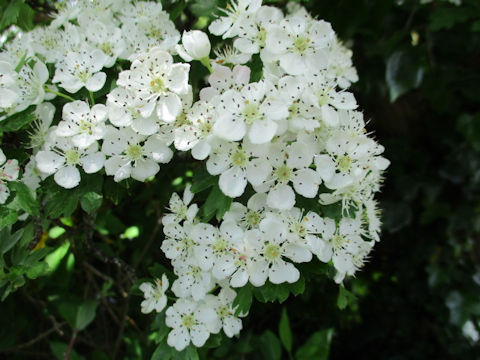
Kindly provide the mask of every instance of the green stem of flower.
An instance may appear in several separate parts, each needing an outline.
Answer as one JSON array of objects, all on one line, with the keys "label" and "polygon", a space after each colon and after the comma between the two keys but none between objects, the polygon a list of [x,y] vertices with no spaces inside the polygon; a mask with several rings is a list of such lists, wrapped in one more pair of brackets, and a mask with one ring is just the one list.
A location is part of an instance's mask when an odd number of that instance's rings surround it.
[{"label": "green stem of flower", "polygon": [[58,92],[47,87],[46,87],[43,89],[47,92],[52,93],[56,95],[66,99],[70,101],[75,101],[75,99],[65,94]]},{"label": "green stem of flower", "polygon": [[93,92],[89,91],[90,100],[91,104],[90,104],[91,106],[95,105],[95,101],[94,99]]},{"label": "green stem of flower", "polygon": [[213,70],[211,66],[209,57],[207,57],[209,56],[205,57],[199,60],[209,71],[211,74],[213,71]]}]

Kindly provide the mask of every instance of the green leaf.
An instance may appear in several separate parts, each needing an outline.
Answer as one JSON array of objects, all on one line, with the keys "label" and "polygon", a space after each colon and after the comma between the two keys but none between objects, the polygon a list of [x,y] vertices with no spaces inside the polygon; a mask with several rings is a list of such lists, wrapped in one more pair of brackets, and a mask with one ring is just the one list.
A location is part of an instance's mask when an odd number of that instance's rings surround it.
[{"label": "green leaf", "polygon": [[287,309],[284,307],[282,310],[282,312],[278,327],[279,336],[282,344],[289,354],[291,352],[292,348],[292,335]]},{"label": "green leaf", "polygon": [[0,231],[0,255],[4,254],[8,251],[22,238],[23,234],[23,229],[18,230],[18,231],[11,235],[10,233],[10,229],[9,228],[5,228]]},{"label": "green leaf", "polygon": [[402,51],[396,51],[387,59],[386,66],[386,81],[388,85],[390,97],[390,101],[393,102],[402,95],[411,90],[418,87],[421,83],[423,78],[424,69],[417,64],[417,57],[413,54]]},{"label": "green leaf", "polygon": [[27,267],[26,276],[31,279],[35,279],[41,276],[46,274],[49,270],[49,269],[48,265],[44,262],[37,262]]},{"label": "green leaf", "polygon": [[282,352],[280,342],[274,333],[268,330],[260,337],[260,345],[261,343],[260,349],[263,355],[263,359],[270,360],[280,360]]},{"label": "green leaf", "polygon": [[34,112],[35,107],[32,106],[22,111],[11,116],[0,122],[0,132],[12,132],[17,131],[23,128],[32,121],[36,119]]},{"label": "green leaf", "polygon": [[218,1],[216,0],[194,0],[190,7],[191,12],[197,17],[210,17],[214,16],[215,12],[217,9],[218,5]]},{"label": "green leaf", "polygon": [[8,5],[6,9],[4,10],[3,15],[0,21],[0,31],[9,26],[17,22],[23,0],[12,0]]},{"label": "green leaf", "polygon": [[[53,354],[57,360],[63,360],[65,357],[65,353],[68,349],[68,345],[64,343],[60,342],[52,341],[48,343]],[[76,351],[72,349],[70,353],[70,355],[69,360],[85,360],[85,358],[77,353]]]},{"label": "green leaf", "polygon": [[252,293],[252,285],[248,284],[247,285],[239,289],[235,298],[233,301],[232,306],[235,310],[235,316],[237,316],[241,314],[247,314],[251,306],[253,294]]},{"label": "green leaf", "polygon": [[84,329],[94,320],[96,313],[96,309],[98,305],[98,302],[93,300],[89,300],[84,302],[79,306],[76,319],[76,324],[75,328],[79,331]]},{"label": "green leaf", "polygon": [[337,305],[340,310],[344,310],[350,303],[354,302],[356,298],[354,294],[349,291],[342,286],[339,286],[339,293],[337,299]]},{"label": "green leaf", "polygon": [[18,18],[17,25],[24,30],[30,31],[29,30],[33,29],[34,25],[33,21],[34,19],[35,12],[31,7],[24,3],[20,4],[20,14]]},{"label": "green leaf", "polygon": [[330,346],[333,333],[333,329],[325,329],[327,330],[316,331],[296,352],[294,357],[298,360],[327,360],[329,356]]},{"label": "green leaf", "polygon": [[73,329],[77,331],[81,331],[87,327],[91,323],[95,317],[98,302],[93,300],[88,300],[79,304],[75,302],[62,302],[58,307],[59,312],[71,327]]},{"label": "green leaf", "polygon": [[215,214],[219,221],[223,216],[230,208],[233,199],[223,194],[218,185],[215,185],[211,190],[202,208],[203,220],[208,222]]},{"label": "green leaf", "polygon": [[22,182],[11,181],[13,182],[9,182],[9,188],[15,192],[17,197],[17,202],[21,209],[30,214],[36,216],[40,215],[40,208],[38,203],[34,197],[33,198],[32,191]]},{"label": "green leaf", "polygon": [[82,196],[80,200],[80,203],[83,210],[88,213],[91,213],[96,210],[102,205],[103,201],[103,195],[95,192],[88,192]]},{"label": "green leaf", "polygon": [[162,341],[157,347],[152,355],[151,360],[168,360],[172,358],[172,355],[174,350],[164,341]]},{"label": "green leaf", "polygon": [[430,30],[436,31],[444,29],[448,29],[452,28],[455,24],[463,23],[475,15],[470,9],[462,7],[458,8],[448,7],[442,7],[438,6],[431,14],[430,19]]},{"label": "green leaf", "polygon": [[17,221],[18,216],[17,212],[4,206],[0,206],[0,229],[2,229],[13,224]]},{"label": "green leaf", "polygon": [[205,168],[201,168],[197,170],[196,170],[192,179],[192,184],[191,189],[190,189],[192,193],[197,193],[209,188],[218,183],[218,178],[219,177],[210,175]]}]

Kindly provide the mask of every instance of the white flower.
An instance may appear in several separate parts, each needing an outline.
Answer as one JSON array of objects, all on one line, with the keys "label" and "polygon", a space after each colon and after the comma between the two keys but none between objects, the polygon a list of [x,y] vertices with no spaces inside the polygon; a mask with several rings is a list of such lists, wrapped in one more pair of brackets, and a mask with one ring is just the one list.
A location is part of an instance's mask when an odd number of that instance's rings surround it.
[{"label": "white flower", "polygon": [[167,122],[173,122],[180,113],[182,109],[182,102],[180,96],[187,94],[189,90],[188,83],[189,64],[174,64],[171,55],[159,48],[155,48],[138,57],[132,64],[131,69],[120,73],[118,83],[121,86],[132,91],[136,101],[142,103],[142,107],[138,110],[143,117],[149,117],[155,109],[159,118]]},{"label": "white flower", "polygon": [[263,193],[256,193],[249,199],[246,206],[238,202],[233,202],[228,212],[225,213],[223,217],[224,223],[229,221],[234,223],[241,227],[244,230],[252,229],[253,228],[257,228],[265,216],[267,194]]},{"label": "white flower", "polygon": [[13,181],[18,178],[19,170],[18,161],[14,159],[12,160],[7,160],[2,150],[0,148],[0,204],[4,204],[9,196],[10,192],[6,184],[8,180],[9,181]]},{"label": "white flower", "polygon": [[219,321],[218,326],[222,328],[225,334],[230,338],[239,334],[242,329],[242,322],[239,318],[235,316],[235,312],[236,308],[233,308],[232,304],[234,299],[236,295],[235,291],[227,287],[223,287],[219,292],[218,296],[210,295],[206,295],[205,303],[210,307],[216,311]]},{"label": "white flower", "polygon": [[154,284],[147,282],[142,283],[139,288],[144,294],[145,300],[142,301],[141,306],[141,312],[145,314],[149,313],[154,310],[157,312],[161,312],[167,304],[167,297],[165,293],[169,286],[169,281],[165,274],[163,274],[161,279],[156,279]]},{"label": "white flower", "polygon": [[30,142],[30,147],[36,151],[44,145],[47,139],[47,137],[56,109],[54,105],[48,102],[45,102],[37,105],[35,112],[36,119],[32,123],[32,130],[29,134]]},{"label": "white flower", "polygon": [[203,346],[208,338],[211,331],[218,327],[218,321],[216,312],[212,309],[204,305],[188,299],[179,299],[175,304],[167,309],[166,314],[166,325],[172,329],[168,336],[167,341],[168,345],[176,348],[176,350],[181,351],[191,342],[197,347]]},{"label": "white flower", "polygon": [[99,49],[107,56],[104,67],[110,67],[114,65],[116,61],[125,50],[125,41],[123,37],[120,28],[110,24],[108,25],[99,21],[94,21],[89,23],[88,27],[85,28],[85,33],[87,38],[94,48]]},{"label": "white flower", "polygon": [[174,272],[177,278],[172,285],[172,290],[176,296],[181,297],[179,298],[192,297],[196,302],[204,298],[206,294],[214,288],[215,284],[210,271],[204,271],[199,264],[194,258],[189,258],[188,261],[181,263],[177,261],[174,264]]},{"label": "white flower", "polygon": [[183,195],[183,199],[180,199],[177,193],[173,193],[170,199],[168,208],[172,213],[164,215],[162,218],[162,224],[165,226],[172,223],[178,224],[182,221],[192,222],[194,219],[198,211],[198,207],[197,204],[192,204],[189,206],[192,200],[194,195],[190,190],[191,186],[189,183],[185,188]]},{"label": "white flower", "polygon": [[[273,170],[266,179],[263,184],[254,186],[257,191],[262,192],[268,191],[267,201],[267,205],[274,209],[285,210],[291,209],[295,204],[295,192],[307,198],[314,198],[317,194],[321,178],[314,170],[310,168],[314,154],[312,147],[306,142],[297,141],[289,145],[280,140],[271,146],[268,156],[269,162]],[[294,187],[290,186],[291,182]]]},{"label": "white flower", "polygon": [[261,0],[240,0],[236,2],[232,0],[225,10],[221,9],[225,16],[222,16],[212,22],[209,27],[210,32],[215,35],[222,35],[224,39],[236,36],[241,32],[241,27],[244,21],[249,21],[247,16],[251,16],[256,13],[261,6]]},{"label": "white flower", "polygon": [[185,222],[181,225],[178,223],[172,222],[164,225],[163,231],[166,237],[162,242],[161,249],[167,258],[172,260],[173,265],[179,264],[181,265],[187,262],[194,257],[194,251],[195,243],[192,238],[192,234],[194,226],[195,225],[189,222]]},{"label": "white flower", "polygon": [[228,142],[219,140],[215,144],[211,144],[212,148],[209,158],[206,165],[209,173],[213,175],[220,175],[219,180],[219,186],[223,193],[231,197],[237,197],[242,195],[247,184],[247,180],[253,185],[260,185],[266,178],[271,171],[271,165],[262,156],[267,152],[268,148],[266,145],[253,145],[246,142],[241,146],[237,143]]},{"label": "white flower", "polygon": [[264,55],[270,54],[274,54],[276,59],[279,59],[281,67],[290,75],[299,75],[304,73],[309,70],[314,71],[318,71],[326,68],[328,61],[328,54],[327,50],[334,38],[334,33],[329,23],[324,21],[310,20],[299,14],[296,14],[286,19],[282,20],[277,24],[272,25],[266,35],[266,43]]},{"label": "white flower", "polygon": [[130,177],[139,181],[144,181],[149,177],[154,176],[160,169],[159,163],[167,163],[171,160],[173,153],[165,143],[155,135],[148,137],[140,135],[129,128],[116,129],[110,126],[104,139],[102,147],[102,152],[111,156],[105,163],[105,170],[107,175],[114,175],[114,180],[118,182]]},{"label": "white flower", "polygon": [[185,61],[189,62],[193,60],[197,60],[208,59],[210,53],[211,47],[210,42],[208,36],[204,32],[197,30],[191,30],[193,31],[184,32],[182,36],[182,45],[177,45],[176,49],[178,53]]},{"label": "white flower", "polygon": [[51,146],[49,150],[43,150],[38,152],[35,157],[38,169],[42,172],[49,175],[55,174],[54,179],[57,184],[68,189],[76,187],[80,182],[81,178],[78,166],[82,167],[86,173],[94,173],[99,171],[103,166],[105,162],[105,156],[103,152],[98,151],[98,145],[96,142],[86,148],[80,148],[75,146],[69,138],[58,138]]},{"label": "white flower", "polygon": [[67,91],[71,93],[75,93],[83,87],[85,87],[90,91],[95,92],[101,89],[105,83],[106,79],[106,74],[100,71],[105,65],[109,58],[99,49],[96,49],[92,51],[86,50],[82,50],[79,52],[70,52],[58,62],[54,78],[52,80],[53,83],[57,83]]},{"label": "white flower", "polygon": [[248,138],[251,143],[256,144],[263,144],[271,141],[277,132],[278,128],[277,121],[288,118],[288,108],[285,104],[278,100],[265,97],[268,84],[263,81],[255,83],[251,83],[247,85],[239,92],[233,90],[229,90],[223,94],[220,100],[220,106],[218,107],[216,120],[213,129],[215,134],[224,139],[231,141],[236,141],[241,140],[248,133]]},{"label": "white flower", "polygon": [[55,132],[57,136],[66,137],[71,137],[73,144],[80,148],[86,148],[90,146],[98,140],[102,139],[106,132],[105,122],[107,114],[107,110],[104,104],[96,104],[91,109],[86,102],[78,100],[64,105],[62,113],[62,121],[60,121]]},{"label": "white flower", "polygon": [[288,240],[288,229],[285,223],[278,219],[273,214],[264,219],[260,224],[259,229],[250,230],[246,232],[246,239],[249,244],[257,255],[256,259],[250,263],[249,267],[250,277],[250,283],[255,286],[263,286],[268,278],[272,283],[277,284],[285,282],[294,283],[299,279],[300,274],[293,264],[285,261],[284,257],[296,262],[305,262],[311,259],[310,251],[306,248],[291,244]]},{"label": "white flower", "polygon": [[220,95],[230,89],[232,89],[240,91],[249,81],[251,72],[249,67],[241,65],[236,65],[232,70],[228,67],[214,63],[212,67],[214,72],[209,76],[208,81],[211,86],[201,89],[200,94],[201,100],[207,101],[211,101],[216,95]]},{"label": "white flower", "polygon": [[214,49],[214,53],[216,57],[214,61],[217,64],[225,64],[238,65],[247,63],[251,58],[251,54],[242,53],[235,48],[229,46],[225,46],[221,49]]}]

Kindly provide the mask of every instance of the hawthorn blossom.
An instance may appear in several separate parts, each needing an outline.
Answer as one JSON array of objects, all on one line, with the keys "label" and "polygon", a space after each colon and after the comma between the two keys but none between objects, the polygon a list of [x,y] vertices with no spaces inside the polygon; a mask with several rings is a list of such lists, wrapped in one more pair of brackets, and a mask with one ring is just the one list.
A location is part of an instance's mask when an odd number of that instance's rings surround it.
[{"label": "hawthorn blossom", "polygon": [[7,187],[7,182],[16,180],[19,174],[19,170],[18,161],[14,159],[13,160],[9,159],[8,161],[1,148],[0,151],[0,204],[4,204],[8,198],[10,193],[8,186]]},{"label": "hawthorn blossom", "polygon": [[165,293],[169,286],[169,281],[165,274],[163,274],[161,279],[156,279],[154,284],[147,282],[142,283],[139,288],[144,294],[145,300],[142,301],[141,306],[141,311],[145,314],[149,313],[154,310],[157,312],[161,312],[165,308],[167,304],[167,297]]}]

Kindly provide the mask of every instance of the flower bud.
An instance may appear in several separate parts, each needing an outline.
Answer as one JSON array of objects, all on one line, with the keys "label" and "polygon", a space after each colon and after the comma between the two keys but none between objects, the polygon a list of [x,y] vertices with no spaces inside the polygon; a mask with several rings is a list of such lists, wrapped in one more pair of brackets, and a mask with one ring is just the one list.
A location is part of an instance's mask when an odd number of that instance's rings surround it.
[{"label": "flower bud", "polygon": [[200,60],[208,57],[211,49],[211,45],[208,36],[204,32],[197,30],[191,30],[193,31],[184,32],[182,38],[182,45],[177,45],[176,49],[178,53],[185,61]]}]

